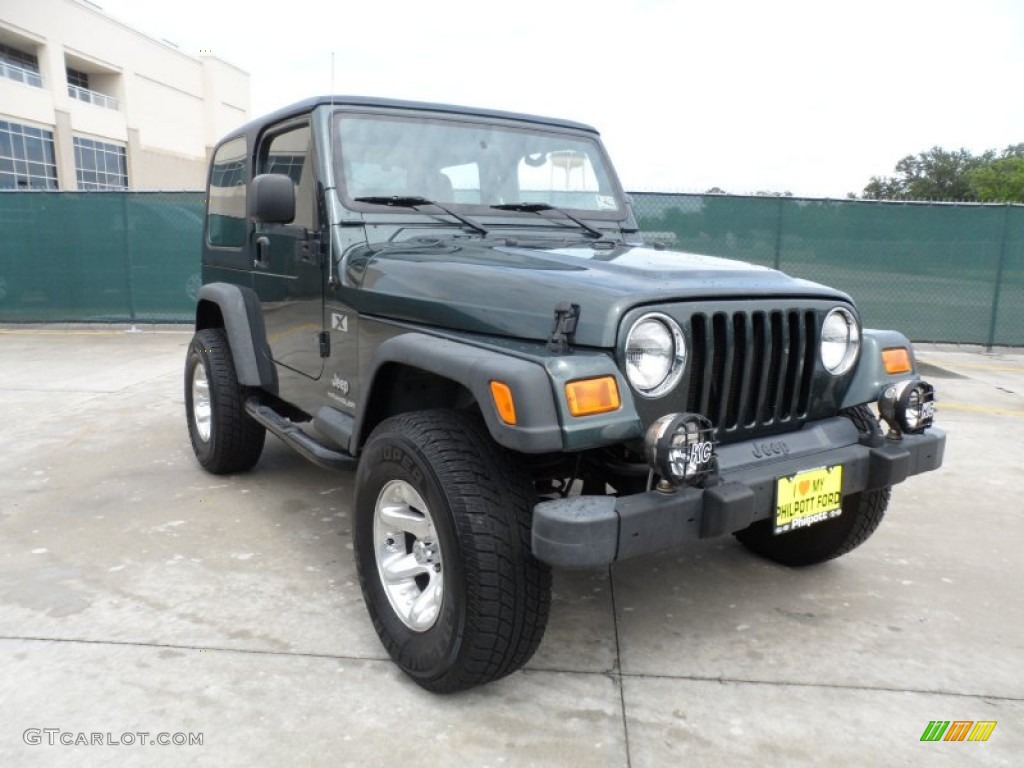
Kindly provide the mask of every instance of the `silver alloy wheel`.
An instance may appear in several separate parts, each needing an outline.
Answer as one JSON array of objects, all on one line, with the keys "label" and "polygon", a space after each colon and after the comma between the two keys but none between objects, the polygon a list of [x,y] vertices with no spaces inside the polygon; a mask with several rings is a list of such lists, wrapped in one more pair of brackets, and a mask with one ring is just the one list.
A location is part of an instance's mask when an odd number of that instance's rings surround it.
[{"label": "silver alloy wheel", "polygon": [[403,480],[391,480],[382,488],[375,504],[373,542],[378,574],[393,611],[406,626],[414,631],[423,632],[431,628],[438,619],[443,601],[443,587],[442,552],[432,518],[425,502],[413,486]]},{"label": "silver alloy wheel", "polygon": [[211,404],[208,378],[204,364],[200,361],[194,369],[192,377],[192,402],[193,418],[197,434],[204,443],[209,441],[211,432]]}]

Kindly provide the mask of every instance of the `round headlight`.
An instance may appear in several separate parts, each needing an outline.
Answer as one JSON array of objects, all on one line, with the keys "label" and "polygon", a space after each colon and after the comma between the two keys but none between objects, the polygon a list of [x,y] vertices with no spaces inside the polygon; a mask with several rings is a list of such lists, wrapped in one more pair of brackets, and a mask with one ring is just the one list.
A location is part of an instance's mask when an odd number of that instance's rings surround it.
[{"label": "round headlight", "polygon": [[642,395],[653,397],[659,396],[674,387],[682,373],[686,359],[686,349],[683,334],[677,323],[666,315],[658,314],[648,314],[635,321],[628,334],[625,347],[626,375],[631,385]]},{"label": "round headlight", "polygon": [[918,434],[933,424],[935,409],[935,400],[934,387],[929,383],[919,380],[905,380],[889,386],[884,390],[878,402],[880,414],[896,433]]},{"label": "round headlight", "polygon": [[820,351],[822,363],[829,373],[836,376],[844,374],[852,368],[858,356],[860,344],[860,333],[856,320],[848,310],[841,308],[835,308],[828,313],[822,326]]},{"label": "round headlight", "polygon": [[714,429],[709,420],[700,415],[691,413],[670,413],[661,417],[651,424],[645,433],[645,450],[648,463],[657,474],[672,485],[683,483],[694,483],[705,478],[714,471],[716,464],[714,440]]}]

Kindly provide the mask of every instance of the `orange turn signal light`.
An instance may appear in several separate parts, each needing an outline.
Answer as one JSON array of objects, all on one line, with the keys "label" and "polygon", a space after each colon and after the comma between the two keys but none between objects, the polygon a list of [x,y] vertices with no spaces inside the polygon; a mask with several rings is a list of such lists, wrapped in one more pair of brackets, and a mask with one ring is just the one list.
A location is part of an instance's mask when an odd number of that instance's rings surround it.
[{"label": "orange turn signal light", "polygon": [[514,400],[510,389],[508,385],[500,381],[492,380],[490,383],[490,388],[493,400],[497,411],[503,422],[510,425],[515,425],[517,421]]},{"label": "orange turn signal light", "polygon": [[617,410],[621,404],[619,393],[616,380],[613,376],[603,376],[598,378],[583,379],[570,382],[565,385],[565,390],[570,412],[574,416],[585,416]]},{"label": "orange turn signal light", "polygon": [[912,368],[909,352],[905,347],[898,347],[896,348],[887,348],[882,351],[882,357],[885,369],[888,374],[900,374],[910,372]]}]

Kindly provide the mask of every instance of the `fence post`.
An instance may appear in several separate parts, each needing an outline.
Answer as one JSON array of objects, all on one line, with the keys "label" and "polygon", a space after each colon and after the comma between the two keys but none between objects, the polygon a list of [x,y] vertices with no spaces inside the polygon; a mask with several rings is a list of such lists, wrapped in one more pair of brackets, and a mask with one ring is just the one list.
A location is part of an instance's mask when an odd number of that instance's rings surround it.
[{"label": "fence post", "polygon": [[134,325],[136,319],[132,249],[129,216],[129,194],[126,190],[115,194],[121,194],[123,203],[122,208],[124,232],[126,283],[128,298],[129,321]]},{"label": "fence post", "polygon": [[778,199],[778,209],[776,227],[775,247],[774,258],[774,269],[779,270],[781,265],[781,249],[783,212],[784,198],[780,196]]},{"label": "fence post", "polygon": [[1008,245],[1009,223],[1011,204],[1007,203],[1004,209],[1004,216],[1001,241],[993,294],[989,331],[986,351],[991,354],[994,346],[999,307],[999,302],[1005,262],[1007,257]]}]

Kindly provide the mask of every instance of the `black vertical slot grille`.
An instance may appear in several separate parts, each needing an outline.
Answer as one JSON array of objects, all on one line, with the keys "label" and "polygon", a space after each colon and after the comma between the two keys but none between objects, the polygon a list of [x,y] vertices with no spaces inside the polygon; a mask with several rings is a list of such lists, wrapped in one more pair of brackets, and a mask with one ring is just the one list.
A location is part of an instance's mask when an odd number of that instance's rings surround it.
[{"label": "black vertical slot grille", "polygon": [[705,415],[720,430],[730,431],[771,427],[779,423],[805,418],[808,410],[816,356],[816,319],[813,310],[774,310],[746,312],[717,312],[710,316],[699,313],[690,316],[691,345],[689,362],[690,370],[687,409]]}]

